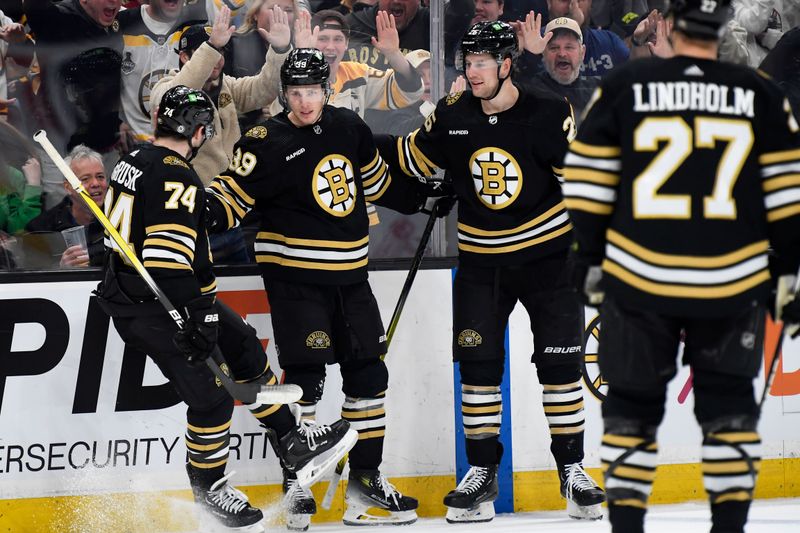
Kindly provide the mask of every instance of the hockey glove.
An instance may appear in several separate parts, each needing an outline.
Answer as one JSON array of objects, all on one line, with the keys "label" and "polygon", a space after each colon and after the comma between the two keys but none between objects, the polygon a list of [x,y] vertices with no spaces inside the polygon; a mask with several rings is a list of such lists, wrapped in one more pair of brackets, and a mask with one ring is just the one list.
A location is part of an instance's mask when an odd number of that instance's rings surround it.
[{"label": "hockey glove", "polygon": [[217,342],[219,327],[219,316],[212,297],[202,296],[187,303],[184,309],[186,320],[183,329],[175,333],[173,340],[175,345],[187,358],[191,364],[202,364],[213,352]]},{"label": "hockey glove", "polygon": [[599,264],[595,264],[584,257],[577,253],[577,246],[573,245],[569,257],[567,266],[571,282],[577,291],[580,299],[586,306],[596,307],[603,303],[604,296],[604,292],[601,286],[602,282],[602,269]]}]

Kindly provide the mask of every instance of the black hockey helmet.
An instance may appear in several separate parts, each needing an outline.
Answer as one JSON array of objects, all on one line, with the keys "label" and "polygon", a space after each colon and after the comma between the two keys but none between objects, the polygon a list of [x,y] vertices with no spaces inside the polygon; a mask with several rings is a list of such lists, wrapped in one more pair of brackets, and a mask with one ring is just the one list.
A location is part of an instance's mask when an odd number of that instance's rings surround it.
[{"label": "black hockey helmet", "polygon": [[280,71],[281,86],[279,94],[279,101],[284,108],[288,110],[288,104],[285,92],[287,86],[321,85],[324,91],[325,97],[324,103],[327,103],[331,93],[329,85],[330,67],[322,52],[314,48],[298,48],[291,51],[285,60]]},{"label": "black hockey helmet", "polygon": [[291,51],[284,62],[280,71],[281,85],[284,87],[288,86],[311,85],[320,84],[327,87],[330,74],[330,67],[321,51],[314,48],[299,48]]},{"label": "black hockey helmet", "polygon": [[732,15],[731,0],[671,0],[667,13],[674,18],[674,29],[690,37],[711,40],[715,40],[721,37],[725,27]]},{"label": "black hockey helmet", "polygon": [[189,140],[194,134],[198,127],[205,126],[204,140],[210,139],[215,134],[213,125],[215,108],[210,98],[204,91],[179,85],[170,89],[164,94],[158,108],[155,132],[171,136],[177,136]]},{"label": "black hockey helmet", "polygon": [[502,62],[506,57],[510,57],[513,61],[519,53],[518,39],[512,26],[505,22],[499,21],[482,21],[474,24],[467,31],[461,41],[458,68],[464,72],[465,68],[464,58],[469,54],[489,54],[495,56],[498,62]]}]

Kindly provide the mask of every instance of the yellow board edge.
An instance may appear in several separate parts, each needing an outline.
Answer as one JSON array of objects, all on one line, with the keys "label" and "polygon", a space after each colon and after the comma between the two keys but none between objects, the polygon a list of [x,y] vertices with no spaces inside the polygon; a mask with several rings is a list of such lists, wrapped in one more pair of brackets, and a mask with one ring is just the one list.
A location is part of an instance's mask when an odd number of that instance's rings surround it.
[{"label": "yellow board edge", "polygon": [[[112,530],[118,533],[177,532],[194,531],[198,527],[189,490],[14,499],[0,500],[0,530],[18,533],[61,533],[65,531],[79,531],[83,533],[104,533]],[[514,508],[516,512],[527,512],[565,509],[565,504],[559,494],[558,478],[555,471],[514,472]],[[656,504],[678,503],[705,499],[699,464],[659,465],[651,503]],[[763,460],[756,489],[757,499],[800,497],[800,458]],[[390,480],[402,492],[420,499],[419,517],[441,517],[446,513],[441,498],[457,484],[454,475],[395,478]],[[252,503],[263,510],[268,523],[276,525],[283,523],[280,501],[282,497],[280,485],[238,487],[247,494]],[[319,523],[339,521],[344,511],[344,481],[341,481],[330,511],[319,508],[313,522]],[[328,482],[321,482],[312,489],[317,500],[321,501],[327,489]],[[587,469],[596,481],[603,480],[599,469]]]}]

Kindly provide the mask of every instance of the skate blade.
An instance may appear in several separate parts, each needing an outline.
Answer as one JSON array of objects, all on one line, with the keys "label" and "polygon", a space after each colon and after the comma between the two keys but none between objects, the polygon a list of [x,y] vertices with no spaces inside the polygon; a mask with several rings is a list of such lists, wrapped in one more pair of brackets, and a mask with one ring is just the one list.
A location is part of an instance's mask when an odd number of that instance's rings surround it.
[{"label": "skate blade", "polygon": [[300,486],[307,489],[327,473],[356,443],[358,439],[358,432],[350,428],[343,438],[333,447],[312,458],[308,463],[296,472],[297,481]]},{"label": "skate blade", "polygon": [[412,524],[417,521],[417,515],[415,510],[392,512],[381,508],[359,506],[356,508],[348,507],[343,518],[343,524],[350,526],[382,526],[386,525],[399,526]]},{"label": "skate blade", "polygon": [[306,531],[309,529],[311,518],[311,514],[288,514],[287,517],[287,521],[286,526],[288,530],[295,531]]},{"label": "skate blade", "polygon": [[303,391],[300,386],[293,384],[282,384],[278,385],[262,385],[260,391],[256,396],[256,402],[263,404],[290,404],[295,403],[301,399]]},{"label": "skate blade", "polygon": [[464,509],[449,507],[446,514],[446,521],[451,524],[464,523],[482,523],[491,521],[495,515],[495,511],[493,502],[484,502],[475,507]]},{"label": "skate blade", "polygon": [[580,506],[573,501],[567,500],[567,512],[569,517],[576,520],[601,520],[603,517],[603,513],[601,504],[597,504],[585,506]]}]

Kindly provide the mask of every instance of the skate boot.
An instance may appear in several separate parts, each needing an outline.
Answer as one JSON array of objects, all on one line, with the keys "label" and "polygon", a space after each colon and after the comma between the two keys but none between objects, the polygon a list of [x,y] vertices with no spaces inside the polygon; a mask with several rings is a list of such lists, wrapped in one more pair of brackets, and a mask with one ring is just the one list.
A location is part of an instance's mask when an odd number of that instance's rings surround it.
[{"label": "skate boot", "polygon": [[404,525],[414,523],[417,519],[416,510],[419,502],[414,498],[402,495],[378,470],[350,470],[345,497],[346,509],[343,520],[343,524],[352,526],[371,525]]},{"label": "skate boot", "polygon": [[559,469],[559,476],[561,484],[561,496],[566,498],[568,515],[573,519],[586,520],[600,520],[603,516],[601,504],[607,500],[604,492],[585,471],[580,463],[566,464],[563,470]]},{"label": "skate boot", "polygon": [[247,496],[227,482],[236,473],[232,471],[211,485],[210,489],[206,491],[198,488],[193,488],[195,500],[201,507],[205,514],[212,516],[216,524],[207,524],[203,526],[202,531],[231,531],[253,533],[264,533],[264,528],[261,524],[263,517],[262,511],[250,505]]},{"label": "skate boot", "polygon": [[455,490],[449,492],[444,499],[444,503],[448,508],[446,516],[447,522],[452,524],[456,523],[485,522],[491,521],[495,517],[494,502],[498,495],[497,465],[490,465],[486,467],[472,466]]},{"label": "skate boot", "polygon": [[297,481],[296,477],[291,473],[284,471],[283,490],[285,496],[283,501],[287,516],[287,529],[295,531],[304,531],[308,530],[310,524],[311,516],[317,512],[316,504],[313,496],[309,489],[301,487]]},{"label": "skate boot", "polygon": [[280,458],[285,469],[296,475],[297,483],[302,487],[307,488],[317,481],[321,477],[347,453],[355,444],[358,438],[358,433],[350,428],[348,422],[344,420],[339,420],[330,425],[319,425],[312,421],[301,420],[297,427],[282,437],[279,441],[277,446]]}]

